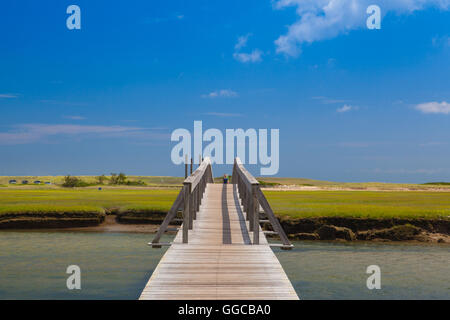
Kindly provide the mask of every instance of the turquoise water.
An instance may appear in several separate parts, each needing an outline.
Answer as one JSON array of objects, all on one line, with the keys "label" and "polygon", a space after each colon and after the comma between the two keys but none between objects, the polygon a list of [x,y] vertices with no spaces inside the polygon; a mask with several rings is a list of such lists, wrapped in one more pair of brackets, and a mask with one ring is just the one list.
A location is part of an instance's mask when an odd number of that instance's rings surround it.
[{"label": "turquoise water", "polygon": [[[450,299],[450,245],[437,245],[354,243],[349,244],[341,243],[304,241],[295,243],[295,248],[291,251],[274,250],[300,298],[305,299]],[[367,290],[366,280],[370,275],[365,273],[368,265],[379,265],[381,272],[381,289]]]},{"label": "turquoise water", "polygon": [[[151,249],[147,244],[153,236],[148,234],[128,233],[63,232],[0,232],[0,299],[136,299],[165,251],[165,249]],[[351,244],[316,242],[296,242],[293,251],[274,250],[300,297],[304,299],[450,299],[450,249],[449,245],[369,244],[365,243]],[[368,290],[366,286],[366,267],[373,264],[381,266],[381,290]],[[75,264],[81,268],[81,290],[68,290],[66,286],[66,267]]]}]

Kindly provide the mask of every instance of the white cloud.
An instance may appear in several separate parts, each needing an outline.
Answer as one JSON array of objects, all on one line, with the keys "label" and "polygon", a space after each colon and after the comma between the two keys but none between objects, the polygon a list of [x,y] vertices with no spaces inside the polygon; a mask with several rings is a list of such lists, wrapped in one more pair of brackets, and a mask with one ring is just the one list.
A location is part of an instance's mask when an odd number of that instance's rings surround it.
[{"label": "white cloud", "polygon": [[262,51],[258,50],[260,49],[256,49],[249,53],[239,53],[235,52],[233,55],[234,58],[238,61],[244,63],[249,63],[249,62],[253,63],[262,61]]},{"label": "white cloud", "polygon": [[238,50],[246,46],[247,44],[248,39],[251,35],[251,33],[248,34],[243,36],[238,37],[237,43],[235,45],[235,50]]},{"label": "white cloud", "polygon": [[436,36],[432,38],[432,45],[436,47],[450,47],[450,36]]},{"label": "white cloud", "polygon": [[440,102],[442,103],[436,102],[429,102],[416,105],[415,108],[423,113],[430,114],[450,114],[450,103],[448,103],[444,101]]},{"label": "white cloud", "polygon": [[349,100],[340,99],[336,99],[330,98],[323,96],[315,96],[310,99],[321,101],[320,102],[324,104],[329,104],[344,103],[348,101]]},{"label": "white cloud", "polygon": [[42,141],[54,136],[78,136],[93,135],[96,137],[125,137],[145,139],[160,139],[169,137],[163,133],[150,132],[145,128],[134,127],[116,126],[86,125],[57,124],[22,124],[14,126],[14,131],[4,132],[0,132],[0,145],[9,145],[33,143]]},{"label": "white cloud", "polygon": [[238,96],[237,92],[231,90],[225,89],[221,89],[223,90],[218,90],[210,92],[211,93],[201,95],[201,97],[205,98],[209,98],[228,97],[236,97]]},{"label": "white cloud", "polygon": [[17,98],[18,96],[14,94],[0,94],[0,98]]},{"label": "white cloud", "polygon": [[346,105],[344,105],[336,110],[339,113],[343,113],[356,110],[360,109],[356,106],[353,106],[345,104]]},{"label": "white cloud", "polygon": [[234,47],[235,51],[233,54],[234,59],[240,62],[245,63],[253,63],[262,61],[262,57],[263,53],[261,50],[257,49],[253,50],[249,53],[240,52],[240,48],[241,49],[247,45],[248,38],[252,35],[250,32],[249,34],[242,36],[238,37],[238,40]]},{"label": "white cloud", "polygon": [[[290,56],[298,56],[301,52],[301,44],[308,43],[333,38],[339,35],[348,33],[349,31],[365,27],[365,23],[368,16],[365,11],[369,5],[374,4],[373,0],[278,0],[274,2],[274,9],[282,9],[288,7],[296,7],[296,12],[299,17],[297,21],[288,27],[287,33],[281,36],[275,41],[277,53],[281,53]],[[443,10],[448,10],[450,7],[450,0],[378,0],[374,2],[381,8],[382,16],[391,11],[400,14],[407,14],[418,10],[422,10],[429,7],[436,7]]]}]

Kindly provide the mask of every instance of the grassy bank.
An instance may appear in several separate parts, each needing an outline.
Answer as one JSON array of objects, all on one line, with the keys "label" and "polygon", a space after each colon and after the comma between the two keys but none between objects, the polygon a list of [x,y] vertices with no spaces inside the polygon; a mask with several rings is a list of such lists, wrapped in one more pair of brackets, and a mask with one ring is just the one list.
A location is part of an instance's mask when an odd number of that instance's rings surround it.
[{"label": "grassy bank", "polygon": [[[349,239],[367,240],[392,234],[392,239],[407,239],[412,236],[423,235],[419,230],[450,235],[450,196],[448,192],[402,191],[283,191],[265,190],[264,192],[275,213],[280,219],[285,230],[292,238],[305,239],[329,239],[335,235]],[[0,228],[78,227],[96,225],[104,221],[105,214],[116,214],[119,223],[142,223],[159,224],[177,196],[179,188],[108,187],[101,190],[94,188],[63,188],[43,187],[25,188],[16,187],[0,188]],[[405,225],[411,225],[419,229],[395,229]],[[398,236],[400,230],[407,230],[406,236]]]},{"label": "grassy bank", "polygon": [[[394,218],[450,218],[450,195],[446,192],[424,192],[392,191],[386,192],[364,191],[275,191],[265,190],[264,192],[274,211],[279,216],[294,218],[339,217],[389,219]],[[57,188],[38,189],[2,188],[0,192],[0,216],[9,213],[32,212],[36,214],[47,212],[65,211],[76,208],[81,212],[104,210],[116,212],[132,211],[137,212],[168,212],[179,191],[177,188],[170,189],[126,188],[105,188],[101,190],[94,188],[77,188],[73,189]]]},{"label": "grassy bank", "polygon": [[[59,188],[55,189],[32,189],[6,188],[0,190],[0,227],[30,227],[71,226],[95,225],[102,222],[105,213],[117,213],[123,221],[136,222],[138,219],[130,220],[134,217],[140,217],[144,219],[155,219],[158,223],[164,214],[169,210],[179,191],[175,189],[122,189],[114,188],[99,190],[92,188],[68,189]],[[60,224],[55,224],[59,218]]]},{"label": "grassy bank", "polygon": [[450,242],[450,197],[448,192],[386,191],[275,191],[265,190],[265,194],[273,209],[279,217],[284,230],[291,238],[306,240],[333,240],[337,239],[350,240],[401,241],[414,240],[424,242]]},{"label": "grassy bank", "polygon": [[265,190],[264,192],[274,211],[279,216],[294,218],[337,217],[366,218],[384,219],[397,218],[448,218],[450,215],[450,194],[447,192],[426,192],[392,191],[383,192],[367,191],[277,191]]}]

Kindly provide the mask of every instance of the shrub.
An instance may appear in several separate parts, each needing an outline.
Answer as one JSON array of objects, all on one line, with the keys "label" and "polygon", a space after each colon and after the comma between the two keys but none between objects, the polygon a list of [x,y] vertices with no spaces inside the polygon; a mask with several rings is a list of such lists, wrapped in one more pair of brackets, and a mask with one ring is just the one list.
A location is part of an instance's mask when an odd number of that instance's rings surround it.
[{"label": "shrub", "polygon": [[126,184],[127,176],[123,173],[115,174],[117,173],[111,173],[110,184],[115,185],[121,185]]},{"label": "shrub", "polygon": [[103,185],[106,180],[108,180],[108,179],[104,174],[100,176],[98,176],[96,177],[98,184]]},{"label": "shrub", "polygon": [[85,187],[90,185],[79,178],[68,175],[64,177],[64,181],[62,185],[64,187],[72,187],[70,188],[77,187]]}]

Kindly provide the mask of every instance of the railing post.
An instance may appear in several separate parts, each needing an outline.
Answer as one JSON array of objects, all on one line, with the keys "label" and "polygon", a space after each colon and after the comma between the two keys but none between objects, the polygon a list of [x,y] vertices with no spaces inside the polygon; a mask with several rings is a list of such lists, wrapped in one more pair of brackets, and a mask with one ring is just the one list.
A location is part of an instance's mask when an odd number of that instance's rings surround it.
[{"label": "railing post", "polygon": [[[192,220],[195,220],[196,218],[197,205],[198,199],[198,184],[196,188],[195,186],[192,196],[193,196],[193,209],[194,209],[192,213]],[[192,230],[192,225],[191,228]]]},{"label": "railing post", "polygon": [[193,222],[195,211],[195,192],[192,192],[192,191],[190,187],[190,191],[189,208],[189,229],[192,229],[193,227]]},{"label": "railing post", "polygon": [[246,198],[247,206],[247,215],[249,222],[249,230],[251,231],[255,231],[253,230],[254,224],[253,225],[254,217],[253,211],[254,213],[253,207],[252,190],[250,189],[251,190],[247,190],[247,200]]},{"label": "railing post", "polygon": [[259,205],[257,197],[257,191],[258,185],[252,185],[252,195],[253,223],[253,244],[259,244]]},{"label": "railing post", "polygon": [[188,174],[188,157],[186,153],[185,158],[185,179],[187,178]]},{"label": "railing post", "polygon": [[200,205],[201,191],[202,185],[202,181],[200,181],[200,183],[197,188],[196,195],[196,211],[199,211]]},{"label": "railing post", "polygon": [[184,201],[183,222],[183,243],[188,243],[188,235],[190,219],[190,201],[191,193],[190,195],[191,184],[189,183],[185,183],[183,188],[184,194]]}]

